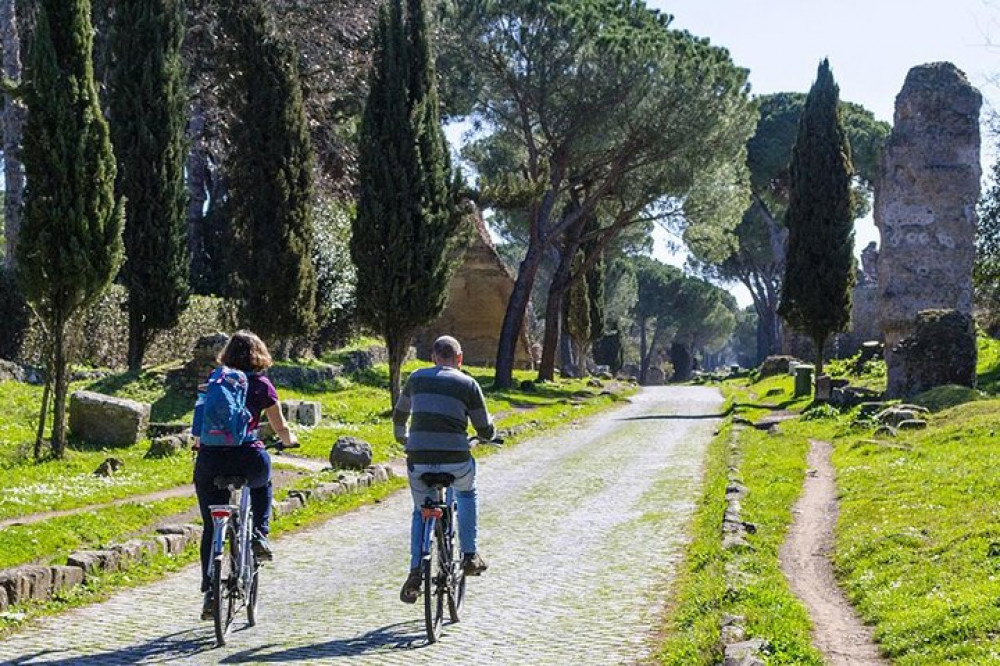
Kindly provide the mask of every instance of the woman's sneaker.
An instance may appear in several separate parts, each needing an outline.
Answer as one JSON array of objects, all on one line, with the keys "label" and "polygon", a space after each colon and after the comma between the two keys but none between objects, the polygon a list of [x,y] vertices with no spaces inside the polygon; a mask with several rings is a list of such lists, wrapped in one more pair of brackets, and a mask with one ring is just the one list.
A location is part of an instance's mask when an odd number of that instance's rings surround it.
[{"label": "woman's sneaker", "polygon": [[480,557],[478,553],[464,553],[462,561],[462,567],[463,571],[466,576],[479,576],[488,569],[488,564]]},{"label": "woman's sneaker", "polygon": [[400,592],[400,599],[403,603],[412,604],[416,602],[419,596],[422,580],[422,575],[420,567],[411,570]]},{"label": "woman's sneaker", "polygon": [[255,532],[251,542],[251,548],[258,561],[273,561],[273,552],[269,544],[267,537],[259,532]]}]

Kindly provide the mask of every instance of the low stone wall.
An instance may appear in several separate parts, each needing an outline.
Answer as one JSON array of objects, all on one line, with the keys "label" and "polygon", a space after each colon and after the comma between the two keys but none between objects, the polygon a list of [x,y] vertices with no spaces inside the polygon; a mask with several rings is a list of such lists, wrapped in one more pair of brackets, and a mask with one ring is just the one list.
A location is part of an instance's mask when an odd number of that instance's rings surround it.
[{"label": "low stone wall", "polygon": [[[734,424],[732,439],[730,443],[728,481],[726,491],[726,508],[721,528],[723,549],[733,552],[752,550],[753,546],[746,540],[746,535],[756,533],[756,525],[742,521],[741,500],[749,494],[749,489],[743,484],[738,472],[741,459],[738,444],[738,434],[743,426]],[[746,617],[726,614],[721,618],[720,639],[724,656],[723,666],[764,666],[762,655],[768,642],[761,638],[748,639],[746,629]],[[728,562],[725,573],[726,595],[740,595],[745,587],[744,573],[738,570],[733,562]]]},{"label": "low stone wall", "polygon": [[[65,565],[25,565],[0,571],[0,613],[11,607],[29,602],[42,602],[52,599],[64,591],[82,584],[91,578],[115,572],[128,570],[159,554],[178,555],[201,542],[202,527],[193,523],[160,527],[154,536],[111,545],[106,548],[76,551],[69,556]],[[307,505],[309,501],[320,501],[386,482],[395,475],[388,465],[378,464],[358,474],[341,473],[336,482],[326,483],[311,489],[290,490],[286,499],[272,505],[273,518],[287,516]]]}]

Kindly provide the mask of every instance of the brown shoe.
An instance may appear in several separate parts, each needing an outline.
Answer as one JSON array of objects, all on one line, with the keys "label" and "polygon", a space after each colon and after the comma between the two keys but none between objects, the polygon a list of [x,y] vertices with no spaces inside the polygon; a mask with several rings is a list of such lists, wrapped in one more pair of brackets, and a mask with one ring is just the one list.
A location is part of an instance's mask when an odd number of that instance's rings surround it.
[{"label": "brown shoe", "polygon": [[488,569],[488,565],[484,559],[477,553],[467,553],[463,555],[462,564],[463,571],[466,576],[479,576]]},{"label": "brown shoe", "polygon": [[422,583],[422,575],[420,567],[411,570],[400,592],[400,599],[403,603],[412,604],[416,602],[419,596]]}]

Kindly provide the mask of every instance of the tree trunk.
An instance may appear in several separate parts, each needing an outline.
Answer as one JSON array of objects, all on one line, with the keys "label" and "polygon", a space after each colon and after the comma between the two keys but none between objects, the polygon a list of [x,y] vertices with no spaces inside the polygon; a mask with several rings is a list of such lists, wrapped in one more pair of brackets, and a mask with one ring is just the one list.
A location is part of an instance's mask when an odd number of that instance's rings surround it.
[{"label": "tree trunk", "polygon": [[645,385],[647,378],[650,360],[650,350],[647,345],[647,319],[641,318],[637,323],[639,327],[640,347],[640,364],[639,385]]},{"label": "tree trunk", "polygon": [[572,265],[572,258],[575,254],[576,247],[572,246],[562,253],[559,264],[550,284],[546,308],[545,323],[542,352],[538,375],[538,379],[552,381],[554,377],[555,362],[560,340],[561,325],[563,310],[563,301],[570,282],[570,272]]},{"label": "tree trunk", "polygon": [[[5,190],[4,229],[6,246],[5,267],[9,270],[13,270],[19,233],[25,181],[24,170],[19,155],[25,111],[23,104],[9,95],[5,95],[2,122]],[[0,0],[0,42],[3,54],[2,72],[5,77],[18,83],[21,77],[20,40],[15,0]]]},{"label": "tree trunk", "polygon": [[53,368],[52,359],[52,350],[50,345],[48,350],[46,362],[46,373],[38,425],[34,447],[34,460],[38,463],[41,459],[44,440],[44,432],[47,419],[48,409],[52,383],[52,372]]},{"label": "tree trunk", "polygon": [[54,380],[54,405],[53,426],[51,444],[54,457],[62,459],[65,453],[66,443],[66,422],[65,418],[68,377],[67,376],[67,359],[65,351],[65,332],[66,324],[61,315],[56,317],[52,331],[53,339],[53,362],[55,379]]},{"label": "tree trunk", "polygon": [[529,245],[528,251],[520,266],[508,303],[500,333],[498,347],[494,385],[499,388],[511,388],[513,381],[513,371],[518,341],[520,337],[531,292],[542,257],[541,252],[544,242],[532,241]]},{"label": "tree trunk", "polygon": [[829,337],[825,334],[820,336],[813,336],[813,342],[815,346],[816,357],[814,377],[817,377],[823,373],[824,353],[825,340]]},{"label": "tree trunk", "polygon": [[211,177],[208,152],[205,143],[205,112],[197,100],[192,103],[187,133],[187,140],[190,147],[186,163],[186,171],[189,202],[188,207],[188,233],[187,237],[192,276],[202,276],[204,271],[204,240],[203,236],[205,207],[209,194]]},{"label": "tree trunk", "polygon": [[390,375],[390,383],[391,407],[394,408],[401,393],[401,368],[406,356],[410,341],[410,335],[398,333],[396,334],[391,333],[386,335],[386,341]]},{"label": "tree trunk", "polygon": [[128,369],[133,372],[140,372],[147,344],[147,337],[144,325],[140,318],[139,313],[135,312],[130,307],[129,314],[129,336],[127,356]]}]

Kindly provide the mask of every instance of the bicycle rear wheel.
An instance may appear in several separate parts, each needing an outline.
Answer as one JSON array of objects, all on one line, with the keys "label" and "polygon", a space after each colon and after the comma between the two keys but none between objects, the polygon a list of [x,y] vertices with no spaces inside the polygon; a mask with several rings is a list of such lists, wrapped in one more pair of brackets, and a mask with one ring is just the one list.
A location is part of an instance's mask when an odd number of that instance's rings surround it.
[{"label": "bicycle rear wheel", "polygon": [[439,548],[438,539],[431,539],[431,549],[430,556],[421,563],[424,591],[425,623],[429,643],[434,643],[438,640],[444,612],[444,602],[445,592],[441,584],[443,577],[438,554]]},{"label": "bicycle rear wheel", "polygon": [[226,527],[226,541],[223,548],[223,553],[215,557],[212,585],[214,609],[214,619],[215,633],[218,646],[224,646],[235,615],[237,601],[236,597],[238,585],[236,578],[238,570],[236,559],[236,540],[237,536],[231,522]]}]

